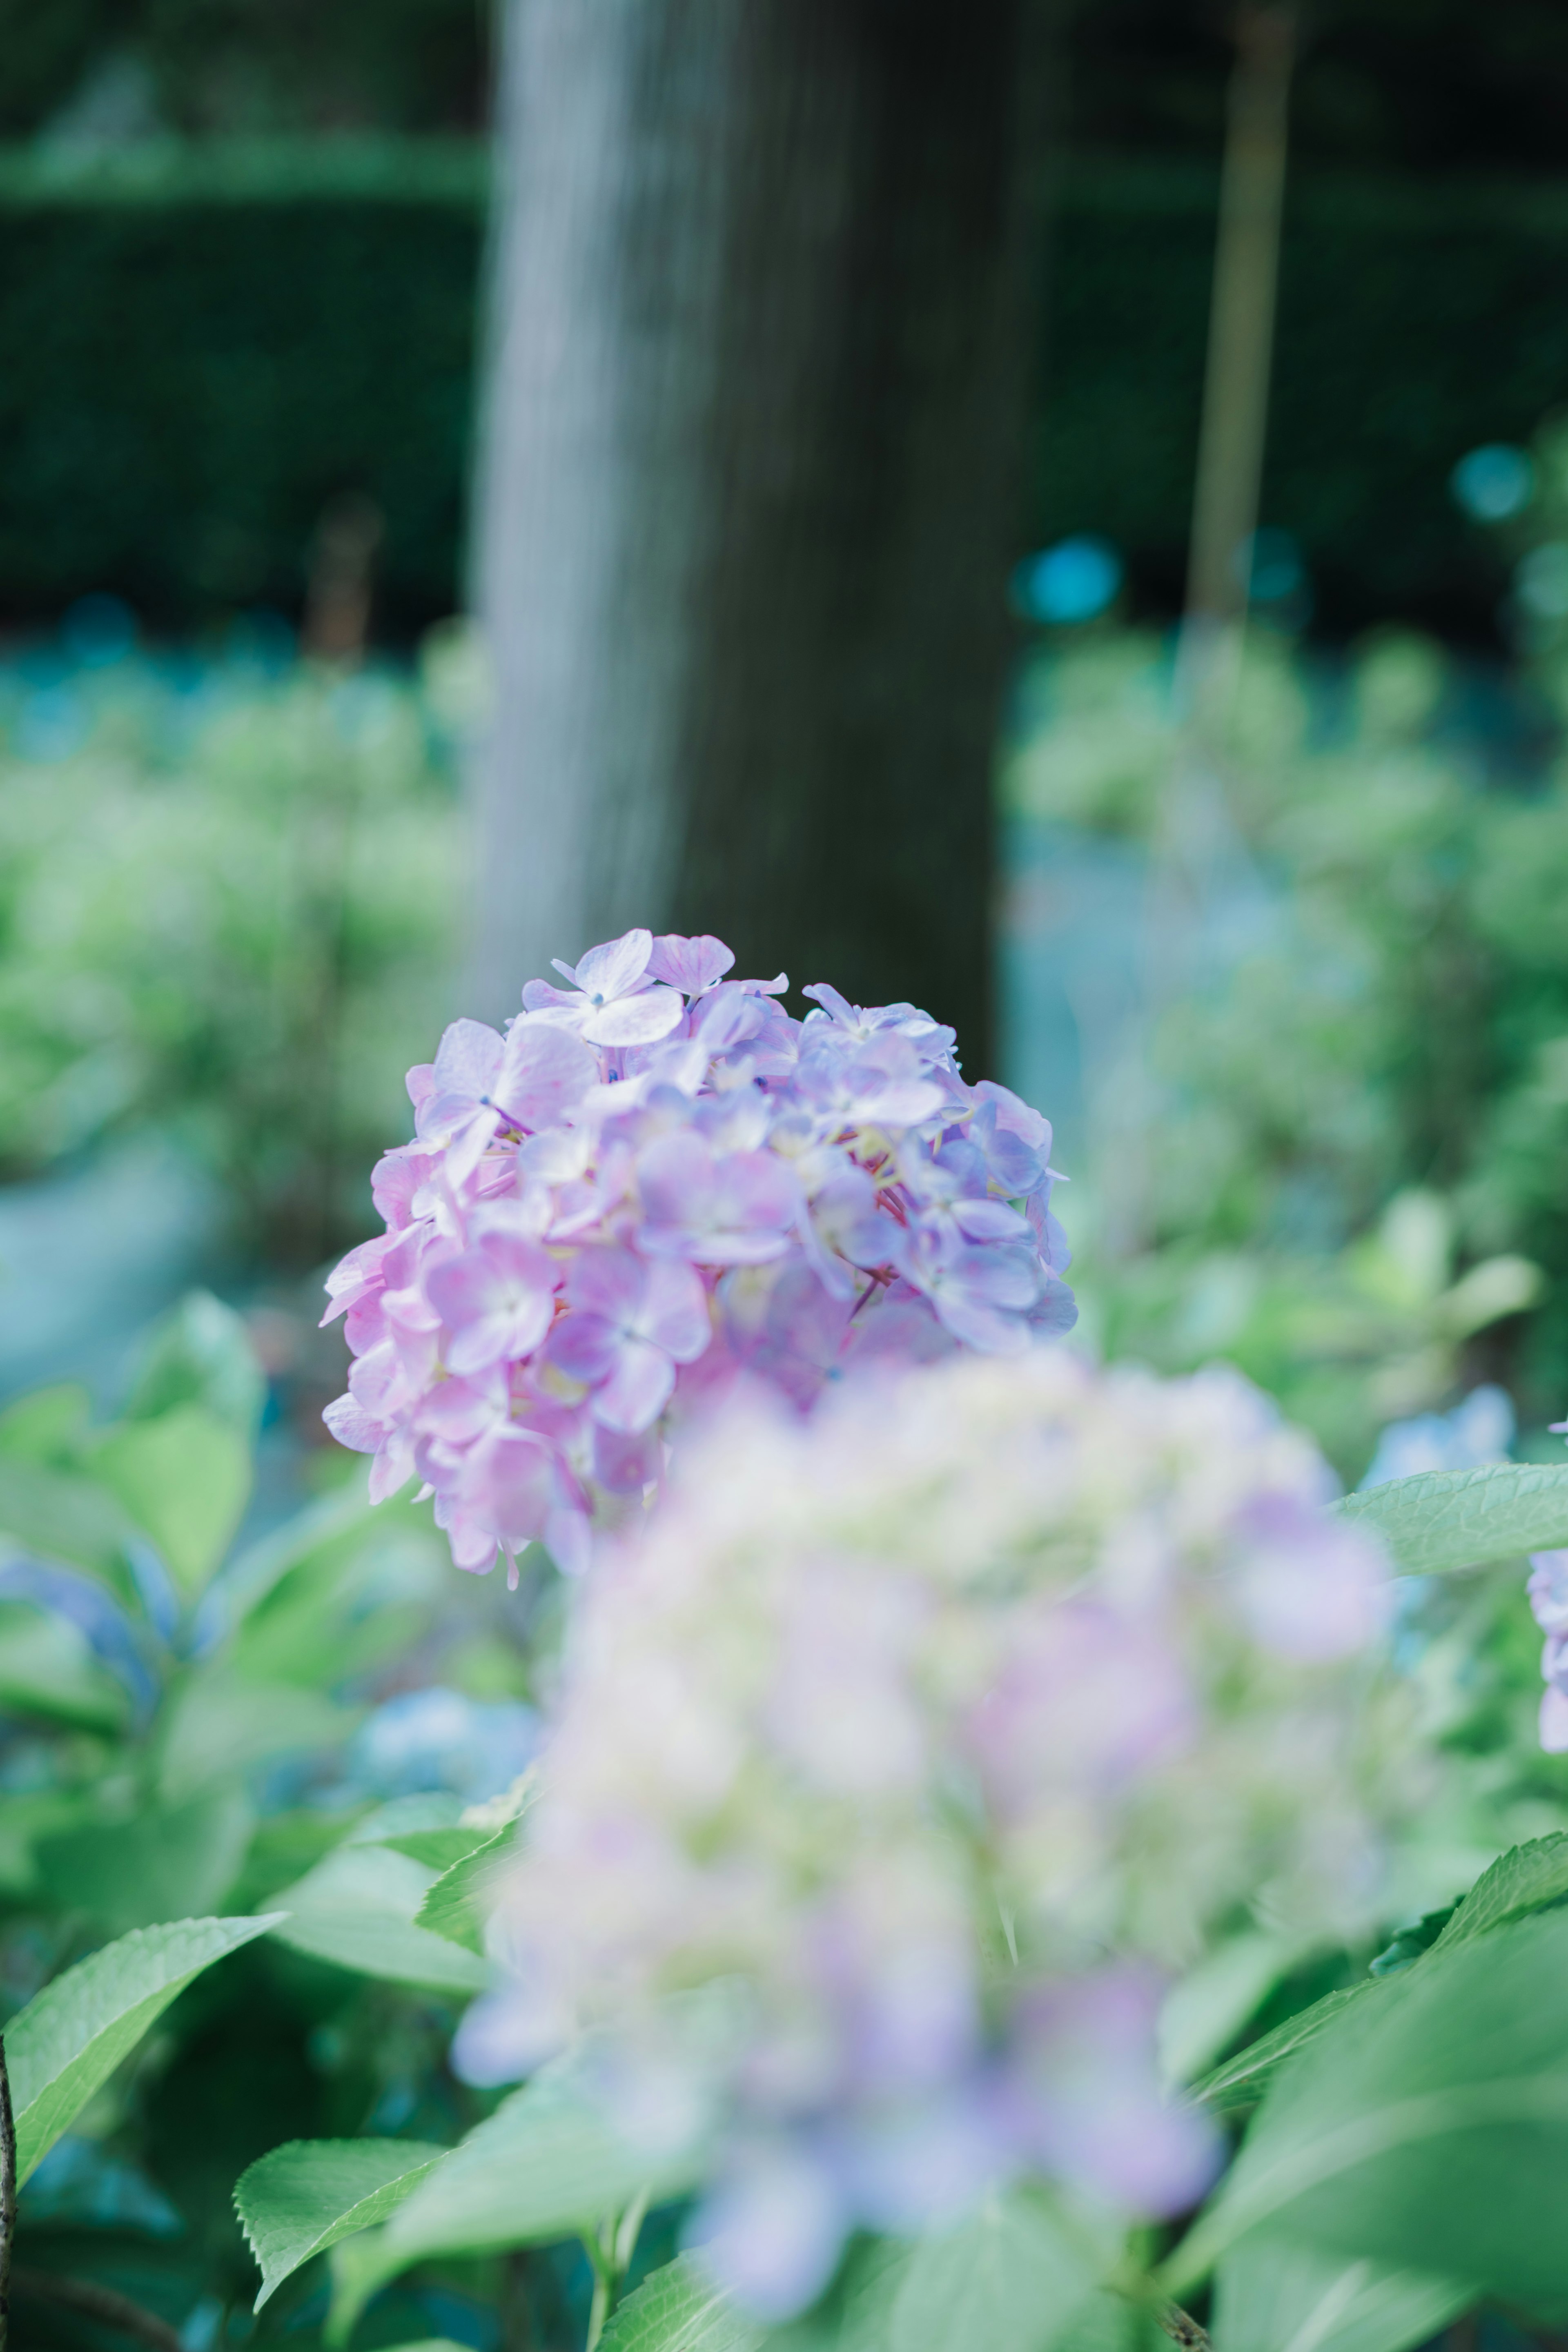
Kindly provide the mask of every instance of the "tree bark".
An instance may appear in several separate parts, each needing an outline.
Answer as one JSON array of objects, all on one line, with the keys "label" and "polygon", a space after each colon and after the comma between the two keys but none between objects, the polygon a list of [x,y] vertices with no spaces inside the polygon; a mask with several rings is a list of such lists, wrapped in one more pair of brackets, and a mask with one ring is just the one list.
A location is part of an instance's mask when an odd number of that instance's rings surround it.
[{"label": "tree bark", "polygon": [[633,924],[720,932],[748,971],[828,980],[863,1002],[910,997],[958,1025],[973,1076],[990,1056],[991,756],[1009,635],[1005,588],[1021,530],[1020,467],[1035,334],[1051,0],[512,0],[503,66],[501,206],[493,273],[490,390],[480,476],[477,588],[497,670],[496,714],[479,778],[478,1003],[492,1015],[514,1007],[521,980]]}]

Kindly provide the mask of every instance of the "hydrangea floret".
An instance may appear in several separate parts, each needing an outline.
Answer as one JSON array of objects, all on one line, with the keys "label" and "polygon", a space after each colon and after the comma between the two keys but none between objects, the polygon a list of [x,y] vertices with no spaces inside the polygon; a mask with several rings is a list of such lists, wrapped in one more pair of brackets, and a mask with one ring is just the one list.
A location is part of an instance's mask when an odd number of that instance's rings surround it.
[{"label": "hydrangea floret", "polygon": [[434,1063],[408,1073],[416,1135],[382,1158],[372,1184],[386,1232],[349,1253],[330,1276],[328,1317],[343,1315],[353,1361],[348,1390],[324,1414],[340,1443],[374,1455],[370,1493],[378,1501],[419,1476],[459,1567],[482,1573],[542,1538],[560,1566],[576,1572],[587,1560],[591,1526],[660,1480],[671,1416],[750,1376],[806,1409],[854,1356],[932,1357],[960,1348],[1009,1356],[1075,1320],[1065,1242],[1051,1211],[1050,1125],[1003,1086],[962,1077],[952,1032],[907,1003],[863,1010],[821,983],[803,1021],[779,1003],[788,981],[736,981],[722,941],[633,931],[556,969],[569,986],[531,981],[506,1034],[468,1018],[447,1027]]},{"label": "hydrangea floret", "polygon": [[696,2234],[728,2286],[764,2314],[808,2302],[856,2226],[900,2231],[952,2214],[995,2182],[1027,2174],[1136,2216],[1172,2214],[1199,2195],[1217,2158],[1210,2126],[1159,2092],[1152,2031],[1165,1972],[1190,1965],[1216,1930],[1252,1924],[1310,1942],[1363,1930],[1380,1895],[1380,1821],[1394,1811],[1403,1739],[1369,1691],[1388,1586],[1376,1543],[1321,1508],[1334,1484],[1320,1455],[1238,1375],[1218,1370],[1173,1382],[1040,1349],[1017,1360],[860,1370],[807,1423],[754,1394],[731,1400],[683,1452],[659,1510],[617,1537],[576,1597],[541,1792],[493,1940],[510,1979],[468,2012],[457,2056],[473,2080],[512,2081],[582,2033],[609,2049],[617,2116],[679,2112],[670,2076],[679,1998],[709,1984],[740,1988],[742,2026],[721,2068],[720,2135]]}]

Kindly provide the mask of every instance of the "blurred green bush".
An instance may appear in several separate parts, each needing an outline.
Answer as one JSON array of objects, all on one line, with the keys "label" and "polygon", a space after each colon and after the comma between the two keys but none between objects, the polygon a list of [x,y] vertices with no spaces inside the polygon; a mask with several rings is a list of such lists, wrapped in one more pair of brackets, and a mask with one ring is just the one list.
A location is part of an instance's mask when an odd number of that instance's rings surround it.
[{"label": "blurred green bush", "polygon": [[[1444,1402],[1462,1378],[1500,1378],[1537,1425],[1568,1412],[1568,759],[1560,749],[1542,774],[1510,774],[1454,717],[1458,685],[1436,645],[1408,634],[1368,642],[1337,675],[1264,636],[1249,647],[1221,782],[1226,810],[1216,897],[1205,925],[1230,931],[1128,1045],[1099,1068],[1085,1039],[1087,1169],[1070,1201],[1075,1232],[1092,1234],[1083,1290],[1110,1352],[1144,1354],[1173,1369],[1220,1353],[1238,1361],[1318,1431],[1349,1476],[1361,1475],[1382,1422]],[[1152,864],[1179,740],[1171,709],[1170,647],[1151,636],[1106,630],[1045,652],[1022,703],[1028,717],[1004,768],[1003,794],[1016,824],[1042,825],[1058,855],[1079,841],[1117,837]],[[1546,669],[1537,682],[1568,709],[1568,677]],[[1131,936],[1122,945],[1136,988],[1143,946]]]},{"label": "blurred green bush", "polygon": [[312,1265],[369,1221],[368,1173],[385,1141],[405,1129],[405,1068],[426,1055],[448,1008],[462,845],[447,726],[462,723],[464,648],[448,635],[431,641],[420,677],[300,666],[275,677],[239,664],[196,669],[180,684],[134,658],[42,686],[16,669],[0,677],[0,1170],[16,1178],[117,1129],[153,1123],[173,1129],[221,1179],[243,1248],[279,1267]]}]

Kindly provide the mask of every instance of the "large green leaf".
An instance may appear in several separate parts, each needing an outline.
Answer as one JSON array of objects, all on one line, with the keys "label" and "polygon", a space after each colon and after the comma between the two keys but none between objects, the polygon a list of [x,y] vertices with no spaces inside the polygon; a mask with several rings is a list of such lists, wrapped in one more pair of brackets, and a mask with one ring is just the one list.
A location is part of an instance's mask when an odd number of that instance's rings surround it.
[{"label": "large green leaf", "polygon": [[1401,1571],[1414,1575],[1441,1572],[1568,1544],[1568,1465],[1506,1465],[1467,1471],[1431,1473],[1392,1482],[1343,1498],[1334,1507],[1339,1516],[1378,1535]]},{"label": "large green leaf", "polygon": [[466,1994],[482,1990],[489,1977],[482,1958],[415,1923],[415,1916],[436,1875],[431,1870],[384,1846],[346,1844],[331,1853],[302,1879],[272,1898],[292,1915],[279,1932],[280,1939],[313,1956],[380,1979]]},{"label": "large green leaf", "polygon": [[20,1601],[0,1601],[0,1708],[89,1729],[112,1732],[123,1728],[131,1708],[125,1687],[102,1668],[86,1638],[75,1625],[51,1612]]},{"label": "large green leaf", "polygon": [[1231,2059],[1225,2060],[1193,2087],[1194,2095],[1221,2109],[1256,2104],[1283,2063],[1310,2042],[1351,2003],[1376,1990],[1382,1979],[1368,1978],[1349,1987],[1334,1990],[1290,2018]]},{"label": "large green leaf", "polygon": [[1568,1899],[1568,1832],[1558,1832],[1511,1849],[1498,1859],[1482,1875],[1453,1912],[1432,1949],[1443,1952],[1511,1921]]},{"label": "large green leaf", "polygon": [[263,1605],[284,1577],[315,1554],[368,1529],[374,1522],[362,1478],[309,1505],[289,1520],[238,1554],[225,1571],[220,1589],[231,1619],[241,1620]]},{"label": "large green leaf", "polygon": [[197,1919],[136,1930],[94,1953],[47,1986],[5,2027],[4,2037],[16,2126],[18,2182],[22,2182],[174,1997],[207,1967],[279,1924],[279,1914],[257,1917]]},{"label": "large green leaf", "polygon": [[1363,2257],[1353,2259],[1257,2235],[1233,2249],[1218,2267],[1213,2331],[1215,2352],[1405,2352],[1425,2344],[1475,2299],[1469,2288],[1436,2276],[1384,2268]]},{"label": "large green leaf", "polygon": [[1108,2289],[1098,2289],[1077,2306],[1054,2352],[1170,2352],[1171,2339],[1161,2328],[1152,2310]]},{"label": "large green leaf", "polygon": [[361,1718],[361,1712],[336,1706],[326,1695],[289,1683],[253,1681],[216,1660],[195,1668],[173,1694],[165,1708],[161,1741],[161,1781],[164,1795],[174,1801],[209,1788],[215,1779],[229,1778],[286,1754],[330,1749],[345,1742]]},{"label": "large green leaf", "polygon": [[52,1903],[62,1909],[78,1910],[117,1929],[192,1917],[207,1912],[229,1892],[241,1866],[254,1823],[254,1813],[242,1790],[234,1784],[223,1784],[177,1807],[147,1806],[126,1821],[89,1822],[41,1837],[36,1846],[37,1864]]},{"label": "large green leaf", "polygon": [[94,1479],[26,1459],[0,1454],[0,1529],[30,1551],[89,1570],[123,1597],[132,1590],[123,1561],[123,1546],[135,1530],[120,1500]]},{"label": "large green leaf", "polygon": [[367,2138],[288,2143],[251,2165],[234,2190],[236,2208],[263,2279],[254,2308],[258,2311],[282,2282],[311,2257],[355,2231],[383,2222],[448,2151],[426,2143]]},{"label": "large green leaf", "polygon": [[94,1456],[97,1475],[156,1547],[184,1595],[193,1598],[201,1591],[226,1553],[248,1499],[252,1475],[250,1447],[243,1434],[204,1405],[185,1402],[151,1421],[126,1423],[105,1439]]},{"label": "large green leaf", "polygon": [[576,2236],[646,2192],[657,2198],[685,2191],[701,2176],[699,2152],[690,2146],[651,2153],[623,2138],[601,2105],[587,2095],[564,2069],[552,2069],[512,2095],[423,2181],[384,2230],[341,2246],[334,2260],[334,2299],[329,2342],[344,2343],[369,2295],[411,2264],[428,2258],[486,2253]]},{"label": "large green leaf", "polygon": [[1561,2226],[1561,2185],[1568,2160],[1568,1912],[1554,1909],[1427,1956],[1382,1984],[1377,1999],[1348,2006],[1277,2079],[1217,2199],[1170,2262],[1170,2290],[1178,2294],[1229,2249],[1256,2231],[1397,2270],[1426,2271],[1438,2251],[1446,2276],[1533,2306],[1568,2297],[1568,2239]]},{"label": "large green leaf", "polygon": [[735,2308],[692,2255],[685,2254],[651,2274],[613,2314],[600,2338],[599,2352],[753,2352],[763,2342],[763,2329]]},{"label": "large green leaf", "polygon": [[946,2352],[962,2342],[984,2345],[988,2352],[1046,2352],[1064,2336],[1076,2309],[1097,2284],[1097,2270],[1086,2250],[1037,2194],[1018,2191],[993,2194],[976,2212],[953,2228],[922,2237],[900,2278],[888,2327],[889,2352]]}]

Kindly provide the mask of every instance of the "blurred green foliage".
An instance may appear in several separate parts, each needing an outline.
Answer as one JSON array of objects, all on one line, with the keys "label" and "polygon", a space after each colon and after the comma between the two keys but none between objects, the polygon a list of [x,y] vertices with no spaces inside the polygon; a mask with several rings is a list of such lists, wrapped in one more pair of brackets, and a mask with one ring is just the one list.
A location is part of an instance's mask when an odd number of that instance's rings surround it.
[{"label": "blurred green foliage", "polygon": [[[11,2340],[17,2352],[84,2352],[105,2339],[37,2285],[40,2273],[84,2278],[130,2296],[205,2346],[245,2340],[256,2275],[231,2207],[233,2183],[249,2162],[289,2137],[363,2133],[450,2142],[486,2108],[447,2068],[449,2033],[482,1966],[467,1948],[415,1927],[412,1915],[439,1873],[408,1853],[464,1810],[447,1790],[384,1797],[354,1737],[382,1700],[441,1678],[448,1707],[459,1707],[475,1663],[482,1701],[526,1690],[531,1670],[521,1639],[525,1601],[455,1573],[426,1512],[401,1501],[371,1513],[355,1470],[283,1526],[234,1548],[265,1386],[239,1318],[198,1294],[150,1339],[122,1420],[95,1427],[84,1392],[58,1387],[0,1413],[0,2020],[109,1939],[191,1916],[287,1910],[292,1920],[192,1984],[92,2095],[21,2196]],[[331,1956],[331,1918],[309,1890],[333,1854],[356,1856],[370,1972]],[[315,2345],[326,2302],[318,2275],[280,2294],[252,2340]],[[363,2330],[365,2345],[429,2336],[440,2315],[416,2291],[397,2289]],[[447,2311],[478,2313],[492,2298],[497,2264],[459,2272]],[[488,1812],[458,1851],[496,1832]]]},{"label": "blurred green foliage", "polygon": [[[1226,939],[1108,1066],[1085,1043],[1088,1167],[1069,1200],[1076,1234],[1091,1234],[1083,1289],[1107,1347],[1178,1367],[1220,1353],[1238,1361],[1317,1430],[1351,1477],[1362,1475],[1381,1423],[1444,1402],[1467,1379],[1500,1378],[1537,1426],[1568,1410],[1568,761],[1560,751],[1526,779],[1489,765],[1482,739],[1453,723],[1461,685],[1429,640],[1390,634],[1368,642],[1336,675],[1265,636],[1249,647],[1223,770],[1224,837],[1207,931]],[[1005,765],[1005,804],[1059,845],[1113,836],[1151,862],[1178,751],[1167,646],[1152,637],[1107,630],[1041,655],[1022,735]],[[1129,1167],[1144,1177],[1135,1202],[1121,1205]],[[1136,987],[1140,941],[1121,942]]]},{"label": "blurred green foliage", "polygon": [[5,1174],[19,1177],[111,1131],[149,1123],[170,1129],[220,1177],[241,1246],[279,1266],[313,1265],[369,1221],[368,1173],[380,1150],[407,1127],[404,1070],[427,1055],[448,1004],[462,843],[447,723],[460,727],[468,678],[461,643],[448,635],[432,642],[419,679],[375,671],[352,675],[303,664],[279,677],[227,664],[175,683],[134,658],[39,686],[19,671],[0,678],[0,1123]]}]

